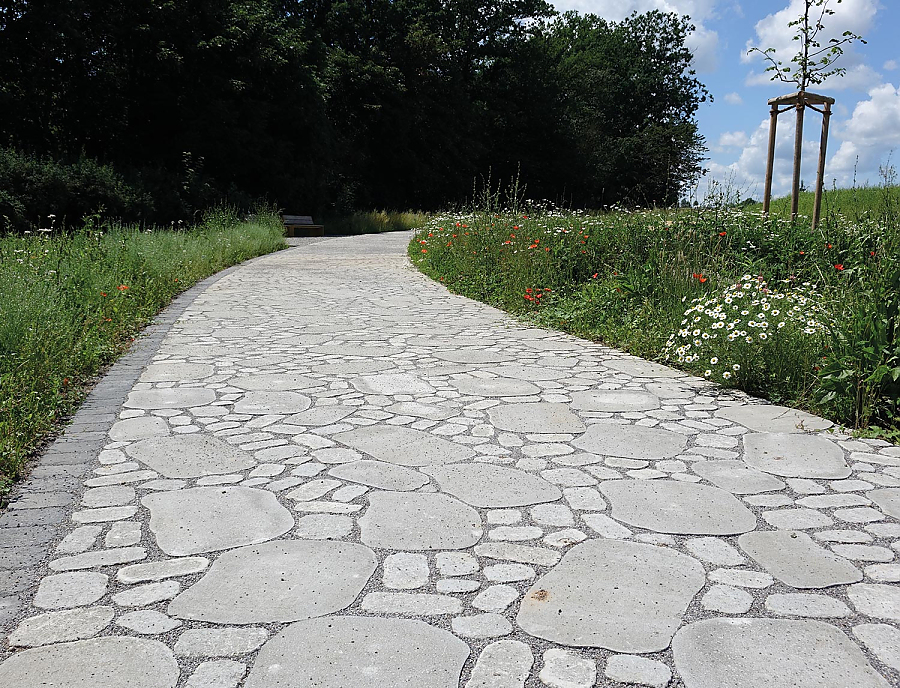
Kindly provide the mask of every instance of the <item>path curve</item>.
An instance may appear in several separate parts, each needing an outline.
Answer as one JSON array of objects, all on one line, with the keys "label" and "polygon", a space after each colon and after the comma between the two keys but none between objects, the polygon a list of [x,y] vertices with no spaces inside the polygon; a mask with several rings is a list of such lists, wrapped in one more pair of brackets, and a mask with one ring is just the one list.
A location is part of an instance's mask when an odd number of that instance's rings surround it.
[{"label": "path curve", "polygon": [[297,687],[523,688],[634,685],[739,688],[880,688],[900,684],[900,451],[879,441],[849,439],[815,417],[774,406],[573,336],[523,326],[499,311],[451,294],[415,271],[405,258],[409,232],[329,240],[256,259],[199,286],[168,314],[172,326],[155,330],[158,343],[114,366],[109,383],[75,419],[78,434],[64,436],[0,520],[0,619],[11,630],[0,652],[0,686]]}]

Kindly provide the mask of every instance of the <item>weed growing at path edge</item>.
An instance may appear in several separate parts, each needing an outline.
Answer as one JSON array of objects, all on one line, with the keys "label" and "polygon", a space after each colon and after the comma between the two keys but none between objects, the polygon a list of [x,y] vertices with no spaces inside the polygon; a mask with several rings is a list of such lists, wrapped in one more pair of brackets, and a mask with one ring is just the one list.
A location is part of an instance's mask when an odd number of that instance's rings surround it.
[{"label": "weed growing at path edge", "polygon": [[43,437],[78,406],[92,377],[126,349],[136,332],[177,294],[199,280],[235,263],[284,247],[281,221],[276,215],[260,215],[251,223],[244,223],[228,210],[210,212],[199,226],[183,231],[141,231],[135,228],[87,226],[73,235],[56,235],[50,231],[0,238],[0,502],[30,453]]},{"label": "weed growing at path edge", "polygon": [[807,408],[850,426],[889,436],[900,428],[897,406],[900,395],[900,217],[896,186],[877,196],[885,201],[849,218],[832,211],[814,232],[804,216],[795,222],[753,211],[728,208],[594,214],[533,208],[517,212],[480,212],[434,215],[417,233],[408,251],[418,268],[453,291],[495,305],[539,324],[604,342],[775,401]]}]

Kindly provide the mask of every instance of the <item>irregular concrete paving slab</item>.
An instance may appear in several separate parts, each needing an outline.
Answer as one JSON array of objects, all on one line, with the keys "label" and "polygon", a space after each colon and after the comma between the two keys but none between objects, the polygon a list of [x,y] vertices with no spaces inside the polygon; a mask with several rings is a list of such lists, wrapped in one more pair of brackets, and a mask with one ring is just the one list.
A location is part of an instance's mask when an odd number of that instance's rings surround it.
[{"label": "irregular concrete paving slab", "polygon": [[859,640],[883,663],[893,669],[900,671],[900,630],[887,624],[861,624],[853,627],[852,633]]},{"label": "irregular concrete paving slab", "polygon": [[851,586],[847,592],[849,598],[856,610],[873,618],[900,621],[900,587],[895,585],[859,583]]},{"label": "irregular concrete paving slab", "polygon": [[472,458],[476,453],[467,447],[440,438],[425,432],[410,428],[384,425],[375,425],[337,434],[332,436],[334,440],[370,455],[375,459],[405,466],[425,466],[431,464],[452,463]]},{"label": "irregular concrete paving slab", "polygon": [[8,640],[10,647],[33,647],[88,638],[96,635],[111,623],[114,615],[113,608],[108,606],[92,607],[60,610],[26,618],[9,636]]},{"label": "irregular concrete paving slab", "polygon": [[123,688],[175,688],[179,675],[179,668],[170,649],[158,641],[125,637],[105,637],[32,649],[16,654],[0,665],[0,685],[18,688]]},{"label": "irregular concrete paving slab", "polygon": [[353,407],[333,406],[318,406],[296,414],[292,415],[285,419],[284,423],[306,426],[324,426],[334,424],[351,415],[356,411]]},{"label": "irregular concrete paving slab", "polygon": [[529,646],[521,642],[513,640],[503,640],[492,643],[483,649],[464,688],[523,688],[534,663],[534,658]]},{"label": "irregular concrete paving slab", "polygon": [[789,478],[817,478],[833,480],[847,478],[851,473],[851,469],[845,464],[843,452],[837,444],[818,436],[801,434],[781,433],[752,433],[744,436],[745,460],[747,464],[766,473]]},{"label": "irregular concrete paving slab", "polygon": [[156,537],[158,546],[167,554],[177,556],[197,554],[264,542],[284,534],[294,526],[294,517],[277,500],[273,493],[259,489],[242,487],[199,487],[145,496],[140,502],[151,511],[150,529]]},{"label": "irregular concrete paving slab", "polygon": [[429,394],[434,392],[434,388],[428,383],[413,375],[402,373],[393,374],[388,373],[379,375],[363,376],[350,382],[357,390],[366,394],[374,394],[391,396],[401,394]]},{"label": "irregular concrete paving slab", "polygon": [[785,487],[785,483],[772,475],[750,467],[742,461],[734,460],[727,460],[715,461],[699,461],[692,466],[693,471],[718,487],[735,494],[754,494],[781,490]]},{"label": "irregular concrete paving slab", "polygon": [[469,654],[468,645],[449,633],[420,621],[413,620],[338,616],[299,622],[291,625],[263,646],[245,683],[245,688],[371,688],[375,685],[393,688],[457,688],[463,665]]},{"label": "irregular concrete paving slab", "polygon": [[828,551],[818,545],[805,533],[794,531],[759,531],[745,534],[738,538],[738,545],[761,566],[775,577],[791,587],[802,589],[822,588],[862,581],[862,574],[851,562]]},{"label": "irregular concrete paving slab", "polygon": [[368,495],[370,505],[364,516],[359,519],[362,542],[372,547],[396,550],[447,550],[462,549],[473,546],[482,536],[481,518],[476,510],[460,501],[444,494],[396,492],[373,492]]},{"label": "irregular concrete paving slab", "polygon": [[624,358],[605,361],[604,365],[619,372],[625,373],[634,377],[645,378],[663,378],[684,377],[686,374],[672,368],[637,358]]},{"label": "irregular concrete paving slab", "polygon": [[637,390],[626,390],[592,390],[576,392],[571,395],[572,400],[571,407],[578,410],[601,412],[632,412],[659,409],[660,401],[658,397],[650,393]]},{"label": "irregular concrete paving slab", "polygon": [[442,490],[473,506],[484,508],[501,508],[523,506],[555,501],[563,497],[560,488],[542,478],[517,469],[485,463],[467,463],[423,468],[422,472],[435,478]]},{"label": "irregular concrete paving slab", "polygon": [[781,406],[765,404],[751,404],[725,407],[717,411],[715,416],[733,421],[758,432],[777,433],[800,433],[817,430],[823,430],[833,426],[832,422],[822,418],[799,410]]},{"label": "irregular concrete paving slab", "polygon": [[256,466],[256,462],[251,455],[215,437],[200,435],[175,435],[141,440],[125,448],[127,454],[154,470],[169,478],[189,478],[237,472]]},{"label": "irregular concrete paving slab", "polygon": [[603,648],[619,652],[636,653],[658,652],[667,648],[690,602],[705,583],[704,569],[698,561],[686,555],[652,545],[614,540],[592,540],[572,547],[558,565],[532,585],[521,602],[516,622],[531,635],[565,645]]},{"label": "irregular concrete paving slab", "polygon": [[612,505],[612,515],[614,519],[635,526],[662,533],[706,535],[731,535],[745,533],[755,528],[757,524],[755,515],[730,493],[716,487],[668,480],[643,481],[639,480],[615,480],[600,483],[599,488]]},{"label": "irregular concrete paving slab", "polygon": [[585,424],[574,414],[570,411],[567,404],[543,402],[517,403],[505,404],[490,408],[488,414],[491,422],[496,428],[512,432],[525,433],[582,433],[586,428]]},{"label": "irregular concrete paving slab", "polygon": [[110,439],[116,442],[141,440],[152,437],[164,436],[170,434],[169,426],[164,419],[150,416],[144,416],[117,421],[112,427],[109,432]]},{"label": "irregular concrete paving slab", "polygon": [[351,604],[366,584],[376,567],[376,556],[369,548],[359,544],[328,541],[281,541],[240,548],[220,555],[202,579],[176,597],[169,605],[168,613],[174,617],[216,623],[239,624],[295,621],[320,616],[342,610]]},{"label": "irregular concrete paving slab", "polygon": [[462,379],[451,380],[450,384],[456,388],[459,392],[465,395],[492,397],[508,397],[538,395],[542,389],[526,381],[507,378],[460,378]]},{"label": "irregular concrete paving slab", "polygon": [[590,426],[585,433],[572,442],[573,446],[593,454],[643,460],[656,460],[670,458],[682,452],[687,445],[686,435],[662,429],[630,425],[606,424],[596,424]]},{"label": "irregular concrete paving slab", "polygon": [[836,627],[820,621],[749,619],[712,619],[691,624],[678,631],[672,643],[675,665],[686,688],[848,688],[889,688],[889,683],[873,669],[858,646]]},{"label": "irregular concrete paving slab", "polygon": [[305,375],[289,373],[259,373],[250,375],[237,376],[228,381],[230,385],[249,391],[266,392],[278,392],[307,389],[324,385],[322,381]]},{"label": "irregular concrete paving slab", "polygon": [[216,394],[214,390],[205,388],[177,388],[170,388],[133,391],[129,393],[125,406],[131,408],[150,410],[187,408],[207,405],[216,400]]},{"label": "irregular concrete paving slab", "polygon": [[311,405],[310,398],[295,392],[287,391],[249,391],[234,405],[234,412],[238,414],[262,415],[273,414],[294,414],[307,410]]},{"label": "irregular concrete paving slab", "polygon": [[420,472],[390,463],[379,461],[361,460],[338,466],[329,470],[328,474],[334,477],[384,490],[395,491],[409,491],[417,489],[428,483],[428,478]]},{"label": "irregular concrete paving slab", "polygon": [[207,364],[185,363],[155,363],[148,366],[140,376],[140,381],[149,383],[194,381],[204,379],[213,375],[215,371],[214,366]]},{"label": "irregular concrete paving slab", "polygon": [[871,500],[887,515],[900,520],[900,488],[876,489],[865,494]]}]

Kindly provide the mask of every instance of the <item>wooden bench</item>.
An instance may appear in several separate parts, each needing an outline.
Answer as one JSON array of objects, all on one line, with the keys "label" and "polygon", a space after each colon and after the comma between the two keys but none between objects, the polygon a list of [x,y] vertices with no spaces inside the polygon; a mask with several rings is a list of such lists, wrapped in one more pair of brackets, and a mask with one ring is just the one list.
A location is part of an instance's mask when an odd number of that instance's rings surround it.
[{"label": "wooden bench", "polygon": [[285,237],[309,237],[324,236],[324,226],[314,224],[311,216],[288,215],[284,214],[282,218],[285,228]]}]

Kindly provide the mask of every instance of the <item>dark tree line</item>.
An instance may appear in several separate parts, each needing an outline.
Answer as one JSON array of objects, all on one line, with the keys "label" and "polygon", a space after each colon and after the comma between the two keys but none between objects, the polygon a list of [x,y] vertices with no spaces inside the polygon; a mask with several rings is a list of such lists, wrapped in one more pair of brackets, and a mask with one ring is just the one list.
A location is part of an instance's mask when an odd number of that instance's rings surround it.
[{"label": "dark tree line", "polygon": [[241,204],[262,196],[295,212],[317,212],[368,207],[437,208],[470,196],[474,179],[491,171],[494,178],[509,178],[519,170],[531,196],[594,207],[612,203],[672,203],[699,171],[704,147],[695,122],[695,110],[708,94],[691,70],[691,55],[684,43],[690,28],[688,19],[654,11],[616,23],[573,13],[558,16],[544,0],[0,0],[0,212],[17,201],[25,213],[51,212],[54,185],[76,184],[89,197],[91,187],[121,214],[157,221],[178,217],[223,198]]}]

